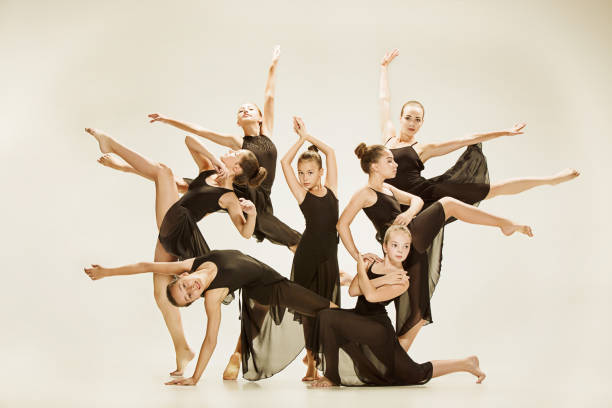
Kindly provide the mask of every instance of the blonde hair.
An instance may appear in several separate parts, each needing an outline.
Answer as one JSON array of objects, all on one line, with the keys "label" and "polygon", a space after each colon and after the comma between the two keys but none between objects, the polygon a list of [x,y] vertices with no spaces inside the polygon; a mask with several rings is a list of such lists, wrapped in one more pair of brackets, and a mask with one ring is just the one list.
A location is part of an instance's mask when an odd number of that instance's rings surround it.
[{"label": "blonde hair", "polygon": [[400,225],[396,225],[394,224],[389,227],[385,233],[383,241],[383,244],[386,245],[391,235],[392,234],[396,232],[401,232],[408,235],[410,239],[410,242],[412,242],[412,236],[410,230],[405,226]]}]

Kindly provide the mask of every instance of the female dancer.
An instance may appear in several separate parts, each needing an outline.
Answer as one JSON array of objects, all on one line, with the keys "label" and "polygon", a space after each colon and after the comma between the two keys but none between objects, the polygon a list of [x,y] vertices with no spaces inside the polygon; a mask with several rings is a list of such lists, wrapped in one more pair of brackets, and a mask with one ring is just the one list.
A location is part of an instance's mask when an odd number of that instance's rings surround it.
[{"label": "female dancer", "polygon": [[251,200],[255,204],[258,214],[254,235],[259,242],[265,238],[274,243],[287,246],[294,252],[300,239],[300,234],[283,223],[273,215],[273,207],[270,197],[272,185],[275,177],[277,150],[271,139],[274,119],[274,102],[276,75],[276,68],[280,54],[280,47],[274,47],[272,62],[268,74],[265,91],[265,98],[263,114],[255,104],[247,103],[240,106],[237,115],[237,125],[242,128],[245,136],[238,136],[218,133],[193,124],[173,119],[157,113],[150,114],[151,122],[162,122],[205,138],[234,150],[245,149],[253,152],[262,166],[267,170],[267,176],[258,188],[249,188],[242,186],[233,186],[239,197]]},{"label": "female dancer", "polygon": [[[335,227],[338,220],[337,177],[337,167],[335,153],[331,147],[308,133],[301,118],[293,117],[294,131],[299,135],[298,141],[292,146],[280,161],[285,178],[305,217],[306,227],[294,256],[292,269],[291,280],[311,290],[340,306],[340,282],[337,255],[338,235]],[[318,375],[311,352],[307,349],[307,372],[302,381],[311,381],[317,379]],[[297,165],[298,178],[290,166],[298,151],[306,140],[312,143],[308,150],[300,155]],[[302,321],[306,338],[310,337],[313,323],[312,318],[304,317]],[[320,182],[323,175],[322,160],[318,152],[319,148],[325,154],[327,171],[325,183]]]},{"label": "female dancer", "polygon": [[[96,129],[86,128],[87,132],[94,136],[98,142],[102,153],[114,153],[123,159],[136,173],[155,182],[156,192],[156,220],[160,234],[156,245],[154,261],[165,262],[188,258],[205,254],[210,250],[197,225],[198,221],[207,214],[225,208],[234,224],[243,237],[249,238],[253,232],[257,213],[252,203],[246,200],[240,201],[232,191],[232,183],[246,183],[257,185],[266,175],[266,170],[259,166],[256,158],[251,152],[244,150],[228,152],[218,160],[196,140],[189,137],[186,142],[200,165],[200,174],[191,184],[188,191],[179,199],[177,185],[171,169],[160,163],[154,162],[125,147],[111,137]],[[181,375],[185,366],[194,356],[185,339],[179,311],[167,301],[164,291],[170,279],[166,276],[153,274],[155,301],[161,311],[175,347],[177,368],[171,375]],[[247,214],[246,221],[243,217],[243,210]],[[219,171],[212,170],[213,164]]]},{"label": "female dancer", "polygon": [[195,385],[200,379],[215,348],[221,317],[220,305],[227,296],[238,289],[242,289],[241,336],[244,345],[242,349],[243,375],[245,379],[256,380],[268,377],[280,371],[298,355],[304,346],[304,339],[300,324],[293,320],[293,312],[314,317],[319,310],[336,306],[328,300],[287,279],[267,265],[236,250],[213,250],[205,255],[177,262],[145,262],[114,268],[105,268],[95,265],[84,270],[93,280],[111,276],[152,272],[156,276],[162,276],[169,280],[172,275],[179,275],[166,288],[167,299],[177,306],[188,306],[200,296],[204,297],[204,305],[208,320],[205,335],[193,377],[175,380],[165,383],[171,385]]},{"label": "female dancer", "polygon": [[[438,234],[450,216],[468,223],[499,227],[505,235],[510,235],[517,231],[532,237],[531,228],[488,213],[451,197],[445,197],[430,206],[438,208],[438,228],[428,228],[426,233],[434,235],[430,238],[424,233],[419,234],[427,239],[419,237],[413,239],[412,245],[418,248],[404,262],[404,268],[410,272],[411,284],[409,290],[396,301],[396,328],[402,345],[407,351],[422,325],[431,321],[430,298],[439,278],[441,255],[441,247],[430,246],[434,236]],[[423,201],[419,198],[385,183],[385,180],[395,177],[397,170],[397,165],[390,150],[381,145],[367,146],[363,142],[354,150],[361,161],[362,170],[369,175],[368,185],[356,192],[340,216],[337,228],[344,245],[355,260],[359,259],[360,253],[356,247],[349,227],[358,212],[362,208],[377,230],[377,240],[381,243],[387,229],[392,224],[405,225],[412,231],[419,223],[419,217],[414,218],[423,206]],[[381,260],[373,254],[363,254],[370,261]],[[408,210],[401,212],[400,204],[409,205]]]},{"label": "female dancer", "polygon": [[[551,177],[533,178],[521,178],[490,184],[486,159],[481,149],[480,143],[504,136],[522,135],[525,124],[518,124],[508,130],[472,135],[464,138],[438,143],[421,144],[416,141],[416,134],[424,121],[424,108],[418,101],[407,101],[402,107],[400,115],[400,132],[398,136],[390,117],[390,97],[387,68],[389,64],[400,53],[397,48],[385,55],[381,63],[380,88],[380,115],[383,144],[390,148],[398,167],[397,176],[387,182],[399,189],[419,196],[424,200],[426,206],[445,196],[453,197],[469,204],[475,204],[480,201],[502,195],[510,195],[519,193],[541,185],[554,185],[571,180],[580,174],[574,169],[566,169]],[[421,172],[424,168],[424,163],[432,157],[441,156],[467,146],[469,148],[463,153],[454,166],[442,175],[428,179],[421,176]]]},{"label": "female dancer", "polygon": [[[439,360],[418,364],[411,359],[399,343],[392,324],[387,314],[385,306],[408,289],[410,282],[403,268],[402,262],[406,259],[411,248],[412,237],[418,236],[422,232],[431,237],[427,230],[438,228],[440,205],[436,203],[437,209],[433,211],[427,210],[417,216],[421,221],[418,228],[413,228],[411,233],[405,226],[393,225],[386,231],[383,243],[384,261],[380,263],[369,263],[367,270],[362,259],[358,255],[357,280],[360,294],[355,309],[331,309],[321,311],[317,317],[313,342],[318,362],[324,371],[324,376],[312,385],[316,387],[326,387],[336,385],[415,385],[427,383],[431,378],[462,371],[468,372],[477,377],[477,383],[481,383],[486,375],[480,370],[478,358],[474,356],[455,360]],[[340,348],[350,357],[350,365],[338,359]],[[385,280],[384,285],[373,282]]]}]

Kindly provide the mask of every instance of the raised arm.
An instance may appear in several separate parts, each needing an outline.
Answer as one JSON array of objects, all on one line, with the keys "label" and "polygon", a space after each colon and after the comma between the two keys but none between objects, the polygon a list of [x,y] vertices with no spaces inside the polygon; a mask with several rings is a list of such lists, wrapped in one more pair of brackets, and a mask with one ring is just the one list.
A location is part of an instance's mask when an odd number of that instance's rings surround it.
[{"label": "raised arm", "polygon": [[302,137],[317,147],[326,157],[326,177],[325,186],[331,189],[336,197],[337,197],[338,178],[337,163],[334,149],[319,139],[316,138],[307,132],[303,120],[299,117],[294,117],[294,130]]},{"label": "raised arm", "polygon": [[200,379],[216,347],[221,318],[221,302],[227,293],[226,287],[207,291],[204,296],[205,300],[204,303],[207,319],[206,334],[200,350],[194,373],[192,377],[174,380],[164,383],[167,385],[196,385]]},{"label": "raised arm", "polygon": [[274,103],[276,79],[276,69],[280,54],[280,46],[274,46],[272,60],[268,73],[265,90],[264,109],[262,121],[262,133],[269,137],[272,137],[274,118]]},{"label": "raised arm", "polygon": [[386,187],[390,189],[394,196],[400,203],[405,205],[409,205],[409,208],[405,211],[398,215],[394,221],[394,224],[397,224],[406,226],[421,210],[425,202],[420,197],[398,189],[390,184],[385,184]]},{"label": "raised arm", "polygon": [[185,137],[185,143],[191,154],[198,166],[200,172],[211,169],[216,170],[221,176],[225,176],[227,174],[227,170],[224,164],[216,157],[200,142],[196,139],[188,135]]},{"label": "raised arm", "polygon": [[388,80],[388,65],[395,57],[399,55],[399,49],[395,49],[386,53],[381,62],[379,93],[379,105],[382,140],[383,145],[396,135],[396,131],[391,120],[390,109],[390,90]]},{"label": "raised arm", "polygon": [[357,265],[357,275],[360,289],[367,300],[372,303],[390,300],[398,296],[407,290],[409,286],[409,282],[406,275],[405,282],[400,284],[386,285],[377,288],[371,282],[367,275],[363,259],[362,261],[360,256]]},{"label": "raised arm", "polygon": [[157,113],[147,115],[150,119],[150,123],[156,122],[160,122],[168,124],[177,128],[205,138],[213,142],[230,148],[236,150],[240,149],[242,145],[242,137],[226,134],[218,133],[202,127],[198,125],[173,119]]},{"label": "raised arm", "polygon": [[[235,227],[244,238],[251,238],[255,227],[257,212],[255,206],[251,201],[241,198],[240,199],[232,192],[228,192],[219,199],[221,207],[226,209]],[[247,213],[246,220],[242,213]]]},{"label": "raised arm", "polygon": [[526,125],[524,122],[513,126],[511,129],[493,132],[481,133],[477,133],[466,137],[444,142],[426,144],[421,146],[415,145],[415,149],[418,153],[420,158],[423,163],[433,157],[441,156],[467,146],[487,141],[504,136],[511,136],[523,134],[523,130]]},{"label": "raised arm", "polygon": [[298,131],[299,127],[294,116],[294,129],[299,136],[298,140],[294,143],[280,161],[284,176],[291,191],[299,204],[302,203],[306,195],[306,190],[300,183],[291,165],[298,151],[302,146],[305,140],[305,139]]},{"label": "raised arm", "polygon": [[194,258],[190,258],[182,261],[174,262],[142,262],[134,264],[113,268],[105,268],[93,263],[90,268],[84,268],[85,273],[93,280],[97,280],[106,277],[124,275],[129,275],[145,273],[154,273],[164,275],[178,275],[191,269]]},{"label": "raised arm", "polygon": [[[369,196],[365,187],[354,194],[347,206],[345,208],[340,216],[336,227],[343,244],[351,256],[357,261],[360,256],[359,252],[355,245],[350,226],[359,210],[365,207],[373,204],[372,200]],[[374,261],[383,261],[378,256],[369,253],[361,255],[366,257],[367,260]]]}]

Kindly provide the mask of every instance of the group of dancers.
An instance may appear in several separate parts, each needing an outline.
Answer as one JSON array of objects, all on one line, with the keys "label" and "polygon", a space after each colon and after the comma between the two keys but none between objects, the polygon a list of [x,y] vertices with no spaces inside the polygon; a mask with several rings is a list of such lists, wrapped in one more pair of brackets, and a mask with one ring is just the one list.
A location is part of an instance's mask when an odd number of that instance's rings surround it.
[{"label": "group of dancers", "polygon": [[[506,236],[518,232],[532,236],[531,228],[476,208],[480,201],[501,195],[516,194],[537,186],[559,184],[580,175],[570,168],[551,177],[514,179],[490,184],[486,160],[480,142],[523,133],[524,123],[507,130],[478,134],[441,143],[421,143],[415,138],[424,120],[424,107],[417,101],[406,102],[401,109],[399,131],[392,125],[387,67],[399,53],[397,49],[386,54],[381,62],[380,91],[381,144],[359,144],[355,150],[368,184],[357,191],[339,216],[337,163],[334,148],[309,133],[302,119],[294,116],[293,127],[298,139],[280,160],[284,177],[305,218],[306,228],[302,235],[275,217],[270,197],[276,172],[277,150],[272,140],[277,65],[281,49],[275,47],[266,82],[263,112],[253,103],[245,103],[237,111],[237,122],[244,136],[224,134],[156,113],[149,115],[150,121],[164,123],[232,149],[217,158],[197,139],[189,135],[184,140],[200,172],[195,179],[177,178],[169,167],[140,155],[101,130],[85,128],[97,141],[103,156],[97,160],[105,166],[144,177],[155,183],[155,211],[159,233],[153,261],[111,268],[94,265],[84,271],[93,280],[111,276],[153,273],[154,296],[172,338],[176,356],[176,370],[169,374],[178,378],[166,383],[173,385],[195,385],[201,377],[216,346],[221,317],[221,304],[230,304],[239,290],[241,331],[222,378],[236,380],[241,366],[245,380],[265,379],[284,369],[306,346],[306,374],[303,379],[316,387],[339,385],[422,385],[434,377],[461,371],[475,375],[479,384],[485,377],[475,356],[454,360],[436,360],[420,364],[413,361],[407,353],[422,326],[432,321],[430,300],[439,278],[444,226],[454,220],[499,228]],[[235,249],[211,249],[197,225],[204,216],[217,211],[227,212],[232,224],[244,238],[254,237],[288,247],[294,254],[290,280],[259,260]],[[202,296],[208,323],[193,375],[183,379],[185,366],[195,357],[184,336],[179,307],[188,306]],[[361,253],[351,232],[351,223],[361,209],[373,223],[383,254]],[[440,176],[428,179],[421,176],[426,160],[467,147],[453,167]],[[357,264],[357,274],[352,278],[339,270],[337,255],[339,238]],[[358,297],[355,309],[341,309],[340,293],[341,277],[349,283],[349,295]],[[386,306],[393,301],[396,311],[395,327],[387,314]],[[306,141],[312,145],[297,158],[297,173],[291,165]]]}]

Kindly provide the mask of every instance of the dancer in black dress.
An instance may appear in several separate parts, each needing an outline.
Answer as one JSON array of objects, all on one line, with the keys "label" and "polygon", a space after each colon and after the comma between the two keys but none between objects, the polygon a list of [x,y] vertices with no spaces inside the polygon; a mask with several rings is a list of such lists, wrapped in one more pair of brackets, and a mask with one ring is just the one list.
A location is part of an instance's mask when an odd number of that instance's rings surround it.
[{"label": "dancer in black dress", "polygon": [[242,289],[241,325],[243,377],[249,380],[257,380],[271,376],[286,367],[301,351],[304,346],[304,338],[301,326],[294,318],[294,313],[314,317],[318,311],[336,306],[328,300],[287,279],[265,264],[237,250],[214,250],[202,256],[176,262],[143,262],[116,268],[104,268],[96,264],[84,271],[94,280],[115,275],[127,275],[150,272],[162,276],[179,275],[167,286],[166,293],[169,300],[176,306],[188,306],[200,297],[204,297],[204,305],[208,320],[205,336],[193,377],[167,382],[173,385],[195,385],[200,379],[215,348],[221,317],[221,302],[238,289]]},{"label": "dancer in black dress", "polygon": [[[426,230],[439,228],[439,214],[429,209],[419,215],[421,222],[409,232],[405,226],[393,225],[387,231],[383,240],[384,262],[369,263],[367,270],[362,259],[358,257],[357,289],[360,294],[355,308],[350,310],[344,309],[330,309],[321,311],[317,316],[313,340],[313,345],[318,364],[324,372],[324,376],[312,385],[316,387],[325,387],[335,385],[388,385],[415,385],[424,384],[434,377],[461,371],[469,372],[477,377],[477,383],[481,383],[486,375],[480,370],[478,358],[474,356],[462,359],[433,361],[420,364],[413,361],[399,343],[385,306],[408,289],[411,283],[402,264],[411,249],[411,239],[422,234],[432,236]],[[339,359],[341,350],[349,359]]]},{"label": "dancer in black dress", "polygon": [[162,122],[205,138],[234,150],[245,149],[253,152],[261,165],[267,170],[267,177],[258,188],[248,188],[244,186],[233,186],[239,197],[251,200],[255,204],[258,214],[254,236],[260,241],[265,238],[273,243],[287,246],[294,252],[300,239],[300,234],[286,225],[273,215],[273,207],[270,197],[276,169],[277,150],[271,138],[274,120],[274,107],[276,68],[280,54],[280,49],[277,45],[274,50],[266,84],[263,114],[255,104],[247,103],[240,106],[237,115],[237,123],[243,130],[245,136],[238,136],[220,133],[203,128],[201,126],[173,119],[157,113],[149,115],[151,122]]},{"label": "dancer in black dress", "polygon": [[[490,140],[504,136],[522,135],[525,124],[517,124],[512,129],[476,134],[462,138],[444,142],[422,144],[417,142],[416,135],[424,120],[424,108],[418,101],[407,101],[402,107],[400,115],[400,131],[398,135],[391,120],[390,109],[390,97],[387,68],[389,63],[399,54],[399,50],[395,49],[385,55],[381,63],[380,90],[380,115],[383,144],[390,148],[398,167],[397,176],[387,181],[398,189],[420,196],[425,201],[425,208],[442,197],[452,197],[469,204],[476,204],[480,201],[502,195],[517,194],[535,187],[545,185],[554,185],[568,181],[580,175],[577,171],[569,168],[549,177],[512,179],[490,184],[486,159],[481,149],[481,143]],[[421,176],[421,172],[424,168],[424,163],[431,158],[447,154],[467,146],[467,148],[454,165],[442,175],[428,179]]]},{"label": "dancer in black dress", "polygon": [[[285,178],[305,217],[306,227],[294,256],[291,276],[291,280],[305,287],[340,306],[340,283],[337,253],[338,237],[336,227],[339,212],[337,194],[337,167],[335,153],[331,147],[308,133],[301,118],[293,117],[294,131],[299,135],[298,141],[292,146],[281,160],[281,164]],[[318,375],[311,352],[307,350],[307,371],[303,381],[311,381],[317,379]],[[306,141],[312,143],[308,150],[300,155],[297,165],[297,178],[291,165],[298,151]],[[304,334],[307,338],[311,336],[313,319],[304,316],[301,320],[304,327]],[[323,170],[321,157],[318,152],[319,148],[325,154],[327,171],[325,182],[322,185]]]},{"label": "dancer in black dress", "polygon": [[[396,301],[396,329],[403,346],[407,351],[421,326],[431,321],[430,299],[439,278],[441,255],[441,247],[430,246],[434,236],[442,229],[446,221],[452,216],[467,223],[499,227],[505,235],[510,235],[517,231],[532,237],[531,228],[491,214],[453,198],[443,197],[425,211],[434,211],[438,214],[439,228],[426,228],[427,234],[434,234],[431,238],[422,235],[413,237],[412,245],[417,249],[404,262],[405,269],[411,273],[418,271],[418,275],[410,275],[411,283],[409,290]],[[355,151],[361,162],[362,170],[369,175],[368,185],[355,193],[339,218],[338,231],[345,247],[356,261],[360,256],[349,227],[359,210],[363,209],[374,225],[377,231],[376,238],[381,243],[387,229],[392,224],[405,225],[411,230],[419,223],[420,218],[416,217],[423,205],[423,200],[385,183],[387,179],[395,177],[397,170],[397,165],[390,150],[381,145],[367,146],[362,142]],[[362,254],[370,261],[381,261],[375,254]],[[401,203],[410,207],[403,213],[400,208]]]},{"label": "dancer in black dress", "polygon": [[[155,251],[154,261],[172,261],[206,254],[210,250],[196,223],[208,213],[223,209],[227,210],[232,221],[243,237],[249,238],[253,232],[257,213],[252,202],[245,200],[239,200],[232,190],[233,183],[249,183],[255,185],[265,177],[266,171],[258,163],[253,153],[245,150],[232,151],[217,159],[196,140],[188,136],[187,143],[194,156],[198,158],[200,174],[189,187],[188,191],[180,199],[175,178],[170,168],[160,163],[154,162],[125,147],[109,136],[98,130],[87,128],[86,131],[96,138],[103,154],[114,153],[123,159],[133,172],[155,182],[156,194],[156,221],[160,232]],[[154,296],[170,333],[175,347],[177,368],[171,375],[182,375],[183,368],[194,356],[185,339],[179,311],[168,302],[164,292],[169,280],[168,276],[154,275]],[[243,212],[247,214],[245,220]]]}]

